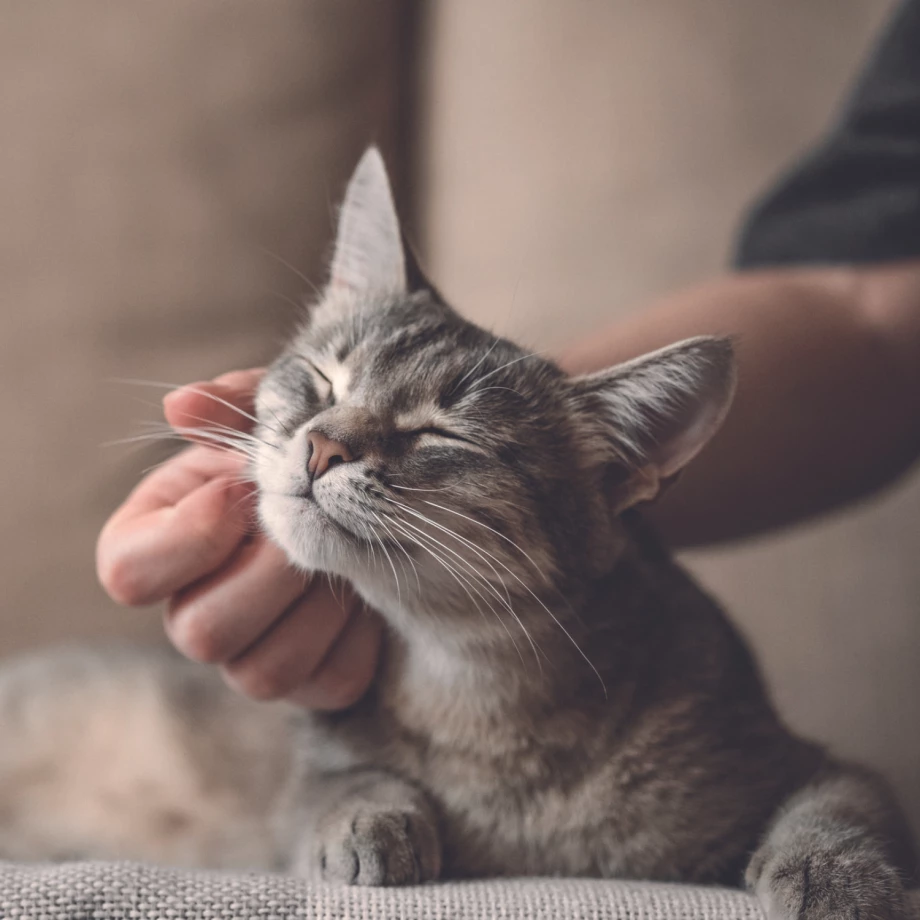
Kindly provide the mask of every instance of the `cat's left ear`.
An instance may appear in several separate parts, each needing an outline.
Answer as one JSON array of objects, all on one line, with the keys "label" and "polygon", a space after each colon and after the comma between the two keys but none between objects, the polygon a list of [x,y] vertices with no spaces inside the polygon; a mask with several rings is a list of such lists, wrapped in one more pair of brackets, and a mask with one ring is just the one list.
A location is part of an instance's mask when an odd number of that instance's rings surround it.
[{"label": "cat's left ear", "polygon": [[406,263],[401,230],[385,165],[379,150],[371,146],[361,158],[349,182],[340,213],[331,274],[331,286],[354,293],[403,294],[407,289]]},{"label": "cat's left ear", "polygon": [[617,513],[637,503],[654,499],[703,448],[721,425],[729,409],[735,386],[735,363],[730,339],[699,336],[601,372],[571,379],[570,384],[577,425],[589,464],[601,464],[614,470],[612,482],[614,509]]}]

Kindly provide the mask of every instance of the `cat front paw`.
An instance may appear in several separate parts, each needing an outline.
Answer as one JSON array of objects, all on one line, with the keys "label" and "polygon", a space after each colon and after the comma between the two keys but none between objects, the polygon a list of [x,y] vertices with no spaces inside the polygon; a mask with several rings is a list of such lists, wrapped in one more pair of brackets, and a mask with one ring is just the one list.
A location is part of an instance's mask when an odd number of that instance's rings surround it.
[{"label": "cat front paw", "polygon": [[873,847],[825,844],[789,852],[766,846],[754,855],[746,874],[747,883],[758,897],[769,920],[905,920],[909,917],[903,884],[896,870]]},{"label": "cat front paw", "polygon": [[353,814],[330,823],[320,835],[314,855],[316,862],[313,873],[324,881],[349,885],[380,886],[415,884],[437,878],[440,871],[440,845],[436,830],[427,817],[419,813],[395,810],[381,810],[366,806],[359,808]]}]

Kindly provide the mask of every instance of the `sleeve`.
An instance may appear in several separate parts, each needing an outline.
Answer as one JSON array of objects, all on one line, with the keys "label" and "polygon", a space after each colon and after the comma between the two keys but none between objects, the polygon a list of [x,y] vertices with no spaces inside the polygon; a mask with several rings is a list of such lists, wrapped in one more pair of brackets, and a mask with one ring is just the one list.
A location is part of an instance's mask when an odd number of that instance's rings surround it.
[{"label": "sleeve", "polygon": [[742,227],[734,257],[737,268],[752,268],[772,265],[862,263],[920,257],[920,0],[907,0],[901,4],[877,46],[838,119],[823,141],[793,168],[768,193],[753,205]]}]

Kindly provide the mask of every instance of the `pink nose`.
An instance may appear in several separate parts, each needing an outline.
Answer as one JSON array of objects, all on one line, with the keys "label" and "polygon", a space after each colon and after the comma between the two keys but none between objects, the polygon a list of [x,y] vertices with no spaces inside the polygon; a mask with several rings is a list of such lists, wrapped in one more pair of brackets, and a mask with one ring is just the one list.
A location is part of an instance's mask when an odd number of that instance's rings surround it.
[{"label": "pink nose", "polygon": [[310,449],[308,464],[308,471],[312,480],[318,479],[331,468],[339,464],[352,461],[354,457],[348,447],[343,443],[332,439],[317,430],[307,432],[307,438]]}]

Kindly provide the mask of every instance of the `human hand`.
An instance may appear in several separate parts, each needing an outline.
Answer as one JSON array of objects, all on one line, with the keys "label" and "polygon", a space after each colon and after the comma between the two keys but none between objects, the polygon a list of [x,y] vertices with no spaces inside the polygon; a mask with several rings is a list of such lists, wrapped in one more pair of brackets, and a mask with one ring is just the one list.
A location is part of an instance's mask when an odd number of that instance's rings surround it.
[{"label": "human hand", "polygon": [[[325,577],[310,577],[290,566],[281,550],[260,533],[251,533],[254,505],[253,486],[240,480],[246,464],[245,457],[196,443],[147,476],[106,523],[97,544],[97,570],[104,589],[118,602],[138,607],[168,600],[165,622],[166,633],[177,649],[192,660],[219,665],[227,682],[236,690],[259,700],[284,698],[312,709],[340,709],[355,703],[368,688],[375,671],[382,631],[380,621],[346,586],[334,587]],[[248,419],[233,408],[252,414],[254,392],[261,370],[233,372],[204,383],[174,391],[163,400],[168,423],[177,428],[225,425],[241,431],[252,427]],[[205,394],[227,401],[226,406]]]}]

